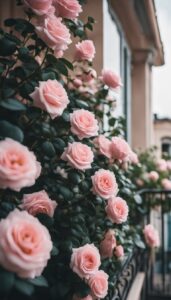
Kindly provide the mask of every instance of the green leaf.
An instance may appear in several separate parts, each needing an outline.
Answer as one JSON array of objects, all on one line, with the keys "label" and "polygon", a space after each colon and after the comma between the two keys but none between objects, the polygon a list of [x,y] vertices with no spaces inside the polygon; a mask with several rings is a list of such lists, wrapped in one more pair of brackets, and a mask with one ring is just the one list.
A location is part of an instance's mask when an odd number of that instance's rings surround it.
[{"label": "green leaf", "polygon": [[16,20],[13,18],[8,18],[10,19],[6,19],[4,22],[4,25],[10,27],[15,25],[16,24]]},{"label": "green leaf", "polygon": [[12,273],[2,269],[0,269],[0,294],[4,294],[2,295],[9,293],[12,288],[14,284],[14,273]]},{"label": "green leaf", "polygon": [[76,172],[73,171],[69,173],[68,176],[68,177],[72,183],[73,182],[75,184],[77,184],[81,182],[81,178],[80,174],[79,174]]},{"label": "green leaf", "polygon": [[64,199],[68,200],[72,200],[73,196],[73,193],[67,188],[63,186],[60,186],[59,189],[61,194],[63,195]]},{"label": "green leaf", "polygon": [[95,23],[95,19],[93,17],[89,16],[88,17],[88,22],[91,23]]},{"label": "green leaf", "polygon": [[16,43],[12,41],[11,42],[8,38],[4,37],[0,39],[0,55],[3,56],[9,56],[13,54],[16,50],[17,49],[16,47]]},{"label": "green leaf", "polygon": [[143,241],[141,240],[137,240],[139,239],[135,240],[135,242],[136,246],[142,249],[145,249],[146,247]]},{"label": "green leaf", "polygon": [[68,76],[68,71],[66,67],[64,62],[60,59],[55,58],[53,55],[49,54],[46,58],[49,63],[56,69],[58,70],[58,72],[66,76]]},{"label": "green leaf", "polygon": [[68,71],[65,65],[62,61],[58,60],[55,64],[55,66],[61,74],[66,75],[64,76],[68,76]]},{"label": "green leaf", "polygon": [[64,58],[60,58],[60,62],[61,61],[71,70],[73,70],[73,64],[66,59]]},{"label": "green leaf", "polygon": [[53,226],[53,222],[54,222],[53,218],[50,217],[46,214],[41,213],[35,216],[39,219],[39,220],[45,227],[50,228]]},{"label": "green leaf", "polygon": [[24,111],[26,110],[26,106],[16,99],[8,98],[10,99],[7,99],[0,101],[0,106],[2,106],[4,108],[15,111]]},{"label": "green leaf", "polygon": [[37,277],[33,279],[30,279],[27,281],[36,286],[44,287],[48,287],[48,283],[46,279],[44,278],[46,277],[41,276],[39,277]]},{"label": "green leaf", "polygon": [[135,202],[138,204],[142,204],[142,197],[140,195],[136,194],[134,197]]},{"label": "green leaf", "polygon": [[28,281],[17,278],[17,280],[15,282],[15,288],[20,292],[23,294],[28,295],[26,296],[31,296],[34,292],[34,288],[33,284],[29,283]]},{"label": "green leaf", "polygon": [[53,80],[56,79],[56,75],[55,72],[51,72],[53,71],[49,72],[42,72],[41,77],[43,81],[47,81],[49,79]]},{"label": "green leaf", "polygon": [[9,137],[15,140],[20,142],[21,143],[22,143],[24,139],[24,135],[21,129],[18,127],[12,124],[7,121],[3,120],[4,121],[0,121],[0,135],[2,138]]},{"label": "green leaf", "polygon": [[52,143],[48,141],[46,141],[42,144],[42,148],[44,152],[48,157],[52,157],[56,155],[56,152],[54,147]]},{"label": "green leaf", "polygon": [[109,125],[112,126],[114,126],[116,122],[116,119],[115,118],[111,118],[109,121]]},{"label": "green leaf", "polygon": [[89,106],[85,101],[79,100],[77,100],[75,101],[78,107],[79,108],[88,109],[89,107]]},{"label": "green leaf", "polygon": [[57,138],[53,140],[53,144],[55,148],[55,149],[63,151],[66,145],[64,141],[60,138]]}]

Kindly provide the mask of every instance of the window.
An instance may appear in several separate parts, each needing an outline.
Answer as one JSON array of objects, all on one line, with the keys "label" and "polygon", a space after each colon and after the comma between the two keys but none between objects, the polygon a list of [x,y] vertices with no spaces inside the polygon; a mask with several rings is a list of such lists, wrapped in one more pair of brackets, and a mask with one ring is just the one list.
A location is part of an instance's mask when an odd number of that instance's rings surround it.
[{"label": "window", "polygon": [[166,138],[162,138],[162,143],[161,144],[162,150],[162,154],[166,155],[171,156],[171,138],[170,138],[164,137]]},{"label": "window", "polygon": [[130,124],[131,126],[131,114],[130,91],[130,74],[131,58],[129,48],[124,37],[124,34],[115,14],[110,5],[110,1],[103,0],[103,16],[104,20],[103,25],[103,47],[104,49],[103,54],[103,65],[105,69],[110,69],[118,73],[122,77],[123,87],[119,95],[115,93],[117,101],[117,107],[115,111],[115,116],[125,116],[126,120],[126,137],[130,143],[131,138],[130,133],[131,129]]}]

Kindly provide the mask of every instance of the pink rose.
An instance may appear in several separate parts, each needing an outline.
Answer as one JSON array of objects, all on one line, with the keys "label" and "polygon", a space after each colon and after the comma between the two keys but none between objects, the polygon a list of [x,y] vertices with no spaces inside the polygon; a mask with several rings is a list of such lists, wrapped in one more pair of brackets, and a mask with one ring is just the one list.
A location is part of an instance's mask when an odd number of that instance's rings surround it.
[{"label": "pink rose", "polygon": [[170,172],[171,168],[171,161],[167,161],[167,168]]},{"label": "pink rose", "polygon": [[157,167],[159,171],[163,172],[167,171],[167,164],[166,160],[162,159],[159,159],[157,162]]},{"label": "pink rose", "polygon": [[91,289],[93,296],[98,298],[102,299],[107,295],[108,291],[108,276],[104,271],[100,270],[101,271],[97,271],[94,275],[93,274],[90,278],[88,282],[89,285]]},{"label": "pink rose", "polygon": [[111,229],[106,232],[104,240],[100,243],[100,253],[102,258],[111,258],[113,255],[114,248],[116,247],[116,239],[114,234],[115,234],[114,230],[111,230]]},{"label": "pink rose", "polygon": [[110,140],[108,139],[103,135],[99,135],[98,137],[94,139],[94,143],[95,145],[98,149],[100,154],[104,155],[105,156],[110,159],[112,156],[111,148],[111,144],[112,144]]},{"label": "pink rose", "polygon": [[55,209],[56,209],[57,205],[57,203],[56,202],[51,200],[45,190],[44,190],[30,194],[25,194],[22,200],[22,205],[21,203],[20,207],[25,210],[29,213],[34,216],[40,213],[43,213],[48,215],[51,217],[53,217]]},{"label": "pink rose", "polygon": [[144,185],[144,181],[142,179],[138,178],[137,180],[136,178],[136,184],[141,187]]},{"label": "pink rose", "polygon": [[75,88],[80,88],[78,87],[82,86],[83,83],[81,79],[77,78],[75,78],[72,83],[73,83],[73,84]]},{"label": "pink rose", "polygon": [[75,59],[79,61],[83,61],[85,60],[89,61],[92,61],[95,55],[95,47],[93,43],[93,41],[89,40],[84,40],[84,41],[77,43],[76,46]]},{"label": "pink rose", "polygon": [[31,9],[35,14],[39,15],[43,15],[48,13],[51,8],[52,2],[52,0],[24,0],[25,5]]},{"label": "pink rose", "polygon": [[124,250],[122,245],[120,245],[116,247],[114,253],[116,257],[121,258],[124,256]]},{"label": "pink rose", "polygon": [[159,179],[159,175],[156,171],[152,171],[147,174],[149,180],[150,179],[151,181],[155,181],[154,182],[158,180]]},{"label": "pink rose", "polygon": [[91,163],[93,162],[94,156],[94,155],[90,147],[84,144],[78,142],[74,142],[71,144],[69,143],[67,148],[65,150],[61,157],[61,159],[67,161],[70,166],[76,169],[83,170],[90,169],[91,167]]},{"label": "pink rose", "polygon": [[77,0],[54,0],[54,4],[56,8],[56,13],[61,17],[69,19],[74,19],[78,17],[78,16],[82,11],[82,10],[81,6]]},{"label": "pink rose", "polygon": [[58,57],[61,56],[61,51],[62,51],[66,50],[71,42],[69,29],[61,22],[61,18],[58,18],[53,15],[48,16],[42,20],[39,26],[36,26],[36,31],[38,35],[45,43],[49,48],[53,49]]},{"label": "pink rose", "polygon": [[146,225],[143,231],[146,243],[148,243],[146,244],[152,248],[155,247],[159,247],[160,243],[160,240],[158,231],[154,228],[152,224],[147,224],[149,225]]},{"label": "pink rose", "polygon": [[90,178],[92,178],[93,189],[93,193],[98,195],[104,198],[104,199],[108,199],[112,196],[114,196],[116,195],[118,191],[118,187],[114,173],[108,170],[101,169],[97,171],[96,171],[94,175]]},{"label": "pink rose", "polygon": [[90,276],[91,275],[96,273],[101,263],[100,259],[100,255],[98,249],[92,244],[87,244],[83,246],[78,248],[73,249],[72,255],[71,257],[70,266],[71,268],[79,277],[88,279]]},{"label": "pink rose", "polygon": [[97,76],[97,73],[94,69],[90,68],[86,70],[85,70],[82,75],[82,80],[83,82],[87,82],[89,83],[93,81]]},{"label": "pink rose", "polygon": [[7,139],[0,141],[0,188],[4,189],[9,188],[16,191],[20,191],[22,188],[27,187],[34,185],[36,180],[39,176],[41,172],[41,164],[37,161],[35,156],[33,152],[29,151],[27,147],[22,145],[20,143],[9,138],[5,138]]},{"label": "pink rose", "polygon": [[45,82],[39,82],[39,87],[36,87],[35,91],[30,95],[34,101],[34,106],[38,107],[46,111],[50,114],[51,118],[53,119],[59,116],[61,116],[64,110],[67,106],[69,102],[67,94],[65,90],[61,84],[56,80],[50,80],[50,79]]},{"label": "pink rose", "polygon": [[126,201],[119,197],[115,197],[117,198],[112,198],[108,200],[108,203],[106,207],[106,212],[108,217],[113,223],[120,224],[124,222],[126,222],[128,215],[128,206],[126,202]]},{"label": "pink rose", "polygon": [[19,277],[26,278],[34,278],[41,275],[50,257],[50,253],[52,249],[52,244],[50,236],[48,230],[34,217],[24,211],[22,212],[16,209],[10,213],[7,218],[0,221],[0,234],[1,238],[0,243],[0,264],[6,269],[12,272],[16,272]]},{"label": "pink rose", "polygon": [[106,85],[110,88],[115,89],[121,86],[122,86],[121,78],[115,73],[113,71],[109,70],[103,70],[102,73],[102,80],[105,85]]},{"label": "pink rose", "polygon": [[165,178],[163,179],[162,179],[161,183],[163,188],[167,190],[171,190],[171,180],[170,180],[166,178]]},{"label": "pink rose", "polygon": [[129,160],[131,163],[135,165],[139,163],[139,160],[137,154],[131,150],[129,154]]},{"label": "pink rose", "polygon": [[98,135],[98,128],[99,130],[97,119],[96,121],[95,116],[93,113],[83,109],[82,109],[74,111],[71,115],[70,113],[71,128],[71,132],[76,135],[81,141],[83,138],[87,138],[92,137]]},{"label": "pink rose", "polygon": [[119,137],[113,137],[112,140],[111,149],[113,158],[119,160],[123,161],[124,160],[128,159],[129,158],[130,150],[130,146],[128,144],[123,138]]}]

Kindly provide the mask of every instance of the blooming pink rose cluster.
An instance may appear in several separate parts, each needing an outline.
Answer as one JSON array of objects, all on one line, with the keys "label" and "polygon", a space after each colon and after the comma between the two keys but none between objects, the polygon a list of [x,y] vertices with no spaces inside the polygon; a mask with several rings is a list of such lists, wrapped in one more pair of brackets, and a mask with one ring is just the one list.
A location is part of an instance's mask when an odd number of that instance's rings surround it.
[{"label": "blooming pink rose cluster", "polygon": [[[55,12],[56,15],[62,17],[62,18],[73,19],[77,18],[78,16],[82,11],[82,9],[78,1],[76,0],[24,0],[25,5],[31,9],[35,14],[39,16],[42,15],[47,15],[52,12]],[[56,13],[55,11],[56,8]]]},{"label": "blooming pink rose cluster", "polygon": [[76,19],[78,16],[82,11],[82,10],[81,6],[77,0],[53,0],[53,3],[56,9],[56,14],[61,17],[69,19]]},{"label": "blooming pink rose cluster", "polygon": [[100,154],[101,154],[107,157],[107,158],[117,160],[122,162],[128,160],[129,162],[131,150],[129,145],[128,144],[123,138],[119,137],[113,137],[112,140],[110,140],[103,135],[99,135],[94,141],[95,146],[98,148]]},{"label": "blooming pink rose cluster", "polygon": [[69,143],[68,146],[63,153],[61,157],[62,160],[67,161],[70,166],[76,169],[84,171],[84,170],[89,169],[90,169],[94,158],[94,155],[90,147],[86,145],[79,142],[74,142],[72,143],[73,144]]},{"label": "blooming pink rose cluster", "polygon": [[135,152],[131,150],[129,154],[129,162],[134,165],[138,164],[139,162],[138,156]]},{"label": "blooming pink rose cluster", "polygon": [[52,119],[57,118],[55,117],[61,116],[64,110],[67,106],[69,102],[67,94],[61,83],[60,83],[56,80],[50,80],[50,79],[45,82],[39,82],[39,87],[36,87],[35,90],[30,96],[33,100],[34,107],[35,106],[40,108],[43,110],[47,111],[50,115]]},{"label": "blooming pink rose cluster", "polygon": [[127,221],[129,209],[127,204],[126,201],[119,197],[113,197],[108,200],[108,202],[106,208],[107,217],[111,220],[112,223],[120,224]]},{"label": "blooming pink rose cluster", "polygon": [[98,137],[94,139],[94,144],[96,148],[97,146],[98,152],[99,150],[99,153],[105,156],[110,159],[112,158],[111,143],[111,141],[103,135],[99,135]]},{"label": "blooming pink rose cluster", "polygon": [[81,141],[83,138],[87,138],[92,137],[98,135],[98,129],[99,129],[97,120],[96,120],[94,115],[93,113],[88,111],[88,110],[81,109],[73,112],[70,116],[71,128],[71,132],[76,135]]},{"label": "blooming pink rose cluster", "polygon": [[93,186],[93,193],[105,199],[109,199],[111,197],[116,195],[118,191],[118,187],[114,173],[108,170],[100,169],[99,170],[95,172],[95,174],[91,177]]},{"label": "blooming pink rose cluster", "polygon": [[110,258],[114,255],[119,258],[123,257],[124,255],[124,250],[122,246],[123,245],[117,245],[117,240],[116,242],[115,234],[114,230],[111,230],[111,229],[107,231],[103,240],[101,241],[100,246],[100,253],[103,259],[104,258]]},{"label": "blooming pink rose cluster", "polygon": [[152,171],[147,174],[148,179],[150,179],[150,180],[155,182],[159,179],[159,175],[156,171]]},{"label": "blooming pink rose cluster", "polygon": [[94,44],[92,40],[83,40],[83,41],[76,44],[75,59],[75,60],[80,61],[92,61],[95,55],[95,48]]},{"label": "blooming pink rose cluster", "polygon": [[120,224],[126,221],[128,216],[128,206],[126,202],[126,201],[119,197],[114,197],[117,195],[118,191],[118,187],[114,173],[108,170],[101,169],[97,171],[96,171],[94,175],[92,176],[93,192],[96,195],[108,200],[108,202],[106,208],[106,212],[108,217],[113,223]]},{"label": "blooming pink rose cluster", "polygon": [[154,228],[152,224],[147,224],[149,225],[146,225],[143,231],[145,239],[146,242],[148,246],[152,248],[157,247],[161,246],[160,245],[160,240],[158,231]]},{"label": "blooming pink rose cluster", "polygon": [[167,190],[171,190],[171,180],[170,180],[166,178],[164,178],[163,180],[162,178],[161,184],[163,188]]},{"label": "blooming pink rose cluster", "polygon": [[166,172],[167,170],[167,164],[166,160],[162,159],[159,159],[157,162],[157,169],[162,172]]},{"label": "blooming pink rose cluster", "polygon": [[121,78],[115,73],[113,71],[109,70],[104,70],[103,69],[102,74],[100,78],[104,84],[108,86],[110,88],[115,90],[116,89],[122,86]]},{"label": "blooming pink rose cluster", "polygon": [[100,270],[99,269],[101,263],[100,256],[98,249],[92,244],[87,244],[83,246],[75,249],[74,248],[71,257],[70,266],[73,271],[74,272],[81,278],[85,280],[87,282],[91,289],[92,296],[97,298],[99,299],[103,298],[107,295],[108,289],[108,276],[104,271]]},{"label": "blooming pink rose cluster", "polygon": [[54,54],[59,58],[63,56],[63,52],[68,48],[68,46],[71,42],[69,29],[66,26],[62,21],[62,18],[72,19],[76,19],[82,10],[81,6],[77,0],[24,0],[25,5],[30,9],[38,16],[37,21],[36,31],[38,35],[45,43],[48,47],[54,50]]},{"label": "blooming pink rose cluster", "polygon": [[9,138],[5,138],[7,139],[0,141],[0,188],[4,189],[9,188],[15,191],[19,191],[23,188],[32,186],[41,173],[41,165],[37,160],[33,152],[29,151],[29,149],[18,142],[13,140]]},{"label": "blooming pink rose cluster", "polygon": [[45,18],[39,21],[38,25],[36,27],[36,31],[38,35],[45,43],[49,48],[53,49],[55,54],[58,58],[63,56],[63,52],[68,48],[68,46],[71,42],[69,29],[62,23],[62,19],[57,17],[53,15],[50,15]]},{"label": "blooming pink rose cluster", "polygon": [[35,14],[39,16],[43,15],[48,14],[51,9],[52,5],[52,0],[24,0],[25,5],[31,9]]},{"label": "blooming pink rose cluster", "polygon": [[0,265],[11,272],[15,272],[19,277],[24,278],[34,278],[41,275],[50,257],[50,253],[52,249],[52,244],[50,236],[48,230],[34,217],[24,211],[22,212],[16,209],[10,213],[7,218],[0,221]]},{"label": "blooming pink rose cluster", "polygon": [[56,209],[57,205],[56,201],[51,200],[45,190],[44,190],[30,194],[25,194],[22,200],[22,204],[19,206],[24,210],[25,210],[32,215],[35,216],[40,213],[43,213],[48,215],[51,217],[53,217],[55,209]]},{"label": "blooming pink rose cluster", "polygon": [[168,171],[171,171],[171,161],[169,159],[167,162],[167,167]]}]

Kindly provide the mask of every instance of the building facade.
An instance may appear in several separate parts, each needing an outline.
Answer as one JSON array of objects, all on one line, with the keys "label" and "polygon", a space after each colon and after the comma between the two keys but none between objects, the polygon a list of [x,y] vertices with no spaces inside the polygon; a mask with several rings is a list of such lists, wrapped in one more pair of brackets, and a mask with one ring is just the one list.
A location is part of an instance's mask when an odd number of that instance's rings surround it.
[{"label": "building facade", "polygon": [[164,65],[164,53],[157,20],[155,5],[154,1],[144,0],[133,0],[129,1],[125,0],[92,0],[87,0],[83,18],[85,18],[89,15],[95,18],[96,22],[93,33],[88,36],[95,42],[97,52],[94,63],[96,68],[100,74],[101,68],[111,69],[119,73],[121,77],[124,86],[122,90],[121,96],[118,102],[117,114],[121,114],[126,117],[127,131],[127,138],[134,148],[143,148],[150,147],[153,143],[153,125],[152,102],[152,71],[153,67]]},{"label": "building facade", "polygon": [[157,115],[155,115],[154,120],[154,141],[153,143],[155,146],[156,144],[158,157],[160,157],[164,155],[171,157],[171,119],[167,118],[158,118]]},{"label": "building facade", "polygon": [[[152,72],[152,68],[164,64],[164,54],[157,20],[154,0],[92,0],[86,0],[86,4],[81,17],[86,20],[88,16],[92,16],[96,21],[93,32],[89,34],[89,38],[94,40],[96,48],[96,56],[94,62],[94,66],[99,74],[103,68],[110,69],[120,74],[123,83],[123,87],[117,104],[116,114],[125,116],[126,120],[126,135],[133,148],[145,148],[153,145],[153,131],[152,108],[152,88],[151,84]],[[0,20],[2,26],[2,21],[7,17],[15,17],[19,15],[19,10],[16,9],[14,0],[1,1]],[[67,53],[68,57],[72,56],[72,46]]]}]

